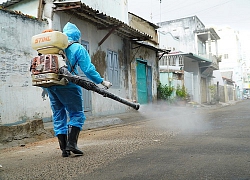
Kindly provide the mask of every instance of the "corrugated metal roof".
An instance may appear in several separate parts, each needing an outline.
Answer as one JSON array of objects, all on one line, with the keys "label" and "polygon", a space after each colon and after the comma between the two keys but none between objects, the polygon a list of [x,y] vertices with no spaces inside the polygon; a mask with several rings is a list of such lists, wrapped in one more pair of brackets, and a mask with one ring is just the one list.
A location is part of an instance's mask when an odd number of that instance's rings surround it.
[{"label": "corrugated metal roof", "polygon": [[198,61],[202,61],[211,63],[212,61],[209,59],[205,58],[201,56],[199,56],[193,53],[186,53],[179,51],[181,52],[172,52],[168,53],[168,56],[174,55],[172,56],[177,55],[183,55],[185,57],[189,57],[187,58],[193,59]]},{"label": "corrugated metal roof", "polygon": [[63,11],[71,15],[74,15],[89,22],[94,24],[100,29],[104,30],[104,29],[108,30],[119,26],[115,31],[120,36],[128,38],[132,40],[149,40],[153,37],[149,35],[140,31],[117,19],[107,15],[86,5],[86,4],[80,2],[61,1],[63,2],[54,2],[55,6],[56,6],[54,10],[55,11]]},{"label": "corrugated metal roof", "polygon": [[155,50],[155,51],[163,53],[161,52],[165,53],[168,53],[169,51],[162,49],[159,48],[146,43],[143,41],[136,41],[135,44],[138,44],[136,45],[147,47],[149,49]]},{"label": "corrugated metal roof", "polygon": [[148,23],[156,29],[161,28],[159,26],[149,21],[148,21],[141,17],[131,12],[127,12],[130,14],[137,17],[138,18],[139,18]]},{"label": "corrugated metal roof", "polygon": [[[120,26],[114,31],[120,36],[128,38],[132,40],[137,40],[141,41],[148,40],[152,39],[152,36],[149,35],[140,31],[117,19],[107,15],[86,5],[80,1],[61,1],[59,2],[54,2],[55,6],[56,6],[54,10],[57,11],[63,11],[71,15],[73,14],[81,19],[85,19],[85,20],[95,24],[99,29],[109,29]],[[2,8],[6,8],[10,6],[25,0],[8,0],[0,5]]]}]

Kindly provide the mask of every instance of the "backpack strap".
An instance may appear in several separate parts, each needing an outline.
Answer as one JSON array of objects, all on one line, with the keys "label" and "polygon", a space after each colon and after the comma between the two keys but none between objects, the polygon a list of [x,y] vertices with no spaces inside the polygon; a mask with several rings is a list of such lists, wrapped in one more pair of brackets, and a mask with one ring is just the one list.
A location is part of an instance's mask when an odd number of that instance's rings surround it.
[{"label": "backpack strap", "polygon": [[67,48],[71,46],[71,45],[75,43],[80,43],[77,41],[74,41],[70,42],[68,46],[67,47]]},{"label": "backpack strap", "polygon": [[[74,70],[77,63],[77,60],[73,66],[72,66],[69,60],[66,58],[71,68],[70,74],[71,73],[73,72],[77,75],[77,73],[75,73]],[[76,43],[80,43],[76,41],[74,41],[70,42],[70,44],[66,47],[69,48],[72,44]],[[65,54],[66,56],[66,53]]]}]

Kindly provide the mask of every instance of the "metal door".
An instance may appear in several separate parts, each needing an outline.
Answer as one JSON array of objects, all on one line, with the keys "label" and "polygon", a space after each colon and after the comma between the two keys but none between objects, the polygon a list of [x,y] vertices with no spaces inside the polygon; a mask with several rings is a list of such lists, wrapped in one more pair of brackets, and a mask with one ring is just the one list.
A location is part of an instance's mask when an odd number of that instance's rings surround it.
[{"label": "metal door", "polygon": [[148,101],[147,84],[146,67],[146,63],[137,60],[137,90],[138,102],[141,104],[146,104]]}]

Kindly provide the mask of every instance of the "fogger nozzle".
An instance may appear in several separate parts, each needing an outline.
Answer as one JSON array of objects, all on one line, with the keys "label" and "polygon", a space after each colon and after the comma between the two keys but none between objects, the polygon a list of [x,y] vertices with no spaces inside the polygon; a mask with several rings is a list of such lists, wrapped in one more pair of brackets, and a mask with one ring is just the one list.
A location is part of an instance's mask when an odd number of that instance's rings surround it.
[{"label": "fogger nozzle", "polygon": [[139,103],[135,103],[135,107],[134,108],[135,110],[139,110],[140,106],[140,104]]}]

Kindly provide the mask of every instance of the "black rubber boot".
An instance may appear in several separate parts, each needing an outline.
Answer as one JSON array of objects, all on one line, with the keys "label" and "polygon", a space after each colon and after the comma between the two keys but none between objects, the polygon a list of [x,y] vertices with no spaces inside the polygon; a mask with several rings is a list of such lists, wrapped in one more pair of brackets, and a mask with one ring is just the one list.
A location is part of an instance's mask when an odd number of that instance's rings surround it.
[{"label": "black rubber boot", "polygon": [[67,150],[66,152],[67,139],[67,135],[65,134],[59,134],[57,135],[58,139],[60,148],[62,151],[62,157],[68,157],[69,156],[69,152]]},{"label": "black rubber boot", "polygon": [[68,140],[66,148],[67,151],[70,151],[77,155],[83,155],[83,152],[82,151],[78,149],[77,144],[78,139],[80,131],[80,128],[73,126],[69,126],[68,129]]}]

